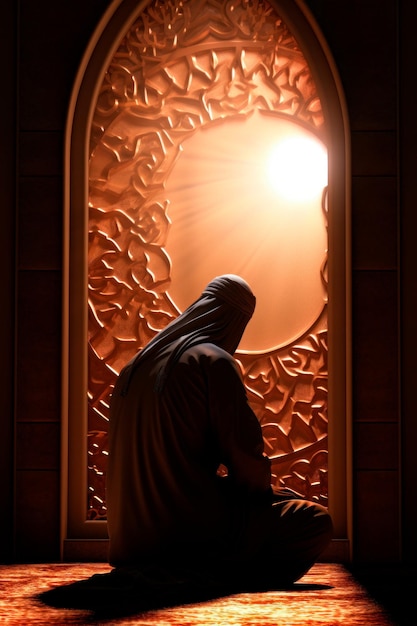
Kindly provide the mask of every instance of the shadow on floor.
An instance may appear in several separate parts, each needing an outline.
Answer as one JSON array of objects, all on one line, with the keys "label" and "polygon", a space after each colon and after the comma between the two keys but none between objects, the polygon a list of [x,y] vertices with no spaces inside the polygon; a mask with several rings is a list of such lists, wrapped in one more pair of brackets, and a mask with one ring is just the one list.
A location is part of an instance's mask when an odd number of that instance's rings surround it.
[{"label": "shadow on floor", "polygon": [[284,586],[270,585],[266,583],[246,586],[217,583],[202,577],[187,578],[183,580],[170,578],[160,579],[150,579],[139,573],[118,574],[114,571],[103,574],[95,574],[89,578],[72,583],[58,586],[37,595],[35,599],[52,608],[89,610],[92,614],[89,621],[93,622],[98,619],[102,622],[108,620],[141,614],[151,611],[210,601],[240,593],[257,593],[265,591],[287,591],[296,592],[317,591],[333,588],[329,585],[298,583]]},{"label": "shadow on floor", "polygon": [[370,597],[383,607],[396,626],[417,626],[417,567],[413,565],[395,564],[387,564],[369,565],[357,564],[347,567],[353,577],[361,586],[365,588]]}]

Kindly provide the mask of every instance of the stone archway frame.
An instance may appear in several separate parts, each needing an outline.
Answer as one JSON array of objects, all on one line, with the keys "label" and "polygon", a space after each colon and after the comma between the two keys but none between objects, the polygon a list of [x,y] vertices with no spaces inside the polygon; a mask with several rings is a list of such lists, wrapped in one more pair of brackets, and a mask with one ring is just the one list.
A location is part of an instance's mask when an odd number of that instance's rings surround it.
[{"label": "stone archway frame", "polygon": [[[340,482],[345,486],[344,495],[347,491],[346,455],[344,431],[349,415],[348,397],[349,393],[349,366],[346,336],[349,326],[346,312],[348,303],[347,252],[348,231],[344,222],[348,211],[348,200],[345,186],[347,167],[346,117],[342,92],[333,63],[319,33],[311,26],[315,22],[301,5],[283,1],[277,10],[296,37],[305,44],[302,48],[311,52],[309,62],[313,68],[321,67],[314,75],[319,94],[323,94],[323,114],[331,131],[327,140],[330,154],[338,156],[330,162],[329,193],[329,206],[341,206],[344,210],[331,212],[329,219],[329,252],[331,260],[329,270],[329,328],[332,339],[329,349],[329,362],[334,385],[329,394],[329,412],[342,417],[338,423],[330,426],[330,439],[338,451],[337,455],[330,454],[331,477],[340,493]],[[68,359],[65,364],[69,379],[68,403],[64,392],[64,415],[69,415],[71,420],[69,444],[69,472],[72,483],[85,480],[85,471],[75,468],[71,459],[72,439],[71,433],[85,431],[85,409],[82,401],[73,396],[74,385],[86,390],[87,359],[85,354],[86,329],[80,294],[86,294],[85,256],[87,248],[85,214],[89,148],[85,139],[92,117],[98,86],[91,80],[102,72],[115,50],[114,42],[120,40],[120,34],[140,11],[134,2],[115,2],[109,10],[96,34],[96,40],[86,54],[75,90],[68,120],[67,153],[67,188],[66,199],[68,232],[79,233],[84,244],[84,253],[75,259],[67,247],[66,256],[69,279],[64,304],[64,320],[70,331],[64,346]],[[81,506],[75,506],[69,489],[69,524],[63,536],[103,536],[103,523],[76,521],[74,511]],[[333,516],[339,529],[339,536],[347,536],[347,503],[337,503],[330,495],[337,490],[331,484],[329,490]],[[67,347],[75,344],[85,352],[82,359],[74,357]],[[343,359],[335,358],[336,350],[342,348]],[[70,311],[71,325],[65,312]],[[83,323],[73,323],[77,316]],[[113,49],[107,45],[111,40]],[[80,162],[80,153],[85,156]],[[343,142],[337,145],[342,136]]]}]

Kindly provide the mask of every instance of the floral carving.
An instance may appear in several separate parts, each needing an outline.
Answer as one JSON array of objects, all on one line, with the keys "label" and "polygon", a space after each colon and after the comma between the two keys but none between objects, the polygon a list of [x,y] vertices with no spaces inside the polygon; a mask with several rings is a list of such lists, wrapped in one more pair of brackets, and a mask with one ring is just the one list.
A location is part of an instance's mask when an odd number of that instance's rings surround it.
[{"label": "floral carving", "polygon": [[[170,225],[166,202],[161,200],[166,179],[174,170],[183,140],[205,125],[229,118],[249,116],[255,111],[297,120],[320,136],[323,128],[323,114],[311,72],[297,42],[275,10],[264,0],[155,0],[139,16],[122,39],[105,74],[96,103],[91,130],[89,176],[89,324],[88,515],[91,520],[105,518],[105,481],[109,398],[116,377],[123,365],[179,312],[168,295],[171,278],[170,260],[164,249]],[[271,459],[276,483],[289,485],[302,495],[326,503],[327,496],[327,336],[326,306],[309,332],[286,347],[265,354],[238,354],[249,399],[263,428],[266,450]],[[326,285],[326,262],[320,275]]]}]

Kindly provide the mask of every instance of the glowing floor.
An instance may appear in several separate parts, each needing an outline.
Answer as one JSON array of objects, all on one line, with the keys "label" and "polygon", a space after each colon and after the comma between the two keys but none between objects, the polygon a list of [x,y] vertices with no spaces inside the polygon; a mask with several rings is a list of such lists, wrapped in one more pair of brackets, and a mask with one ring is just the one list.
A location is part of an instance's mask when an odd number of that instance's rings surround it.
[{"label": "glowing floor", "polygon": [[[73,582],[86,579],[94,574],[109,572],[109,565],[102,563],[59,563],[55,564],[16,565],[0,566],[0,623],[12,626],[84,624],[117,624],[121,626],[128,624],[162,626],[282,626],[397,626],[401,622],[393,621],[379,604],[374,601],[363,586],[359,584],[343,566],[336,564],[318,563],[289,591],[280,590],[234,594],[203,601],[164,608],[144,610],[131,614],[108,615],[87,610],[54,608],[39,600],[38,594]],[[414,620],[400,624],[417,624]]]}]

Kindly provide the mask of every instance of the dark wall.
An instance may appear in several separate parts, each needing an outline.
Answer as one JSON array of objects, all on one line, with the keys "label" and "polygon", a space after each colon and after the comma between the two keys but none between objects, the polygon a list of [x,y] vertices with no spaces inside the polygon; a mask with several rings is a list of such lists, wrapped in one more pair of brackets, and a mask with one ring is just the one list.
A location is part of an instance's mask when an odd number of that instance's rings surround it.
[{"label": "dark wall", "polygon": [[395,1],[353,0],[310,0],[309,5],[317,20],[332,52],[342,81],[347,103],[351,130],[352,170],[352,321],[353,507],[354,558],[362,560],[396,560],[400,555],[399,360],[398,306],[400,259],[399,238],[398,103],[398,70],[399,58],[397,20],[398,7]]},{"label": "dark wall", "polygon": [[[405,554],[417,553],[410,520],[416,509],[409,495],[413,482],[410,467],[417,438],[413,412],[414,356],[417,344],[412,308],[416,301],[414,282],[416,266],[412,228],[415,201],[414,168],[415,126],[412,107],[412,70],[415,36],[411,31],[410,0],[403,0],[399,14],[396,0],[309,0],[308,4],[322,30],[336,62],[346,96],[351,128],[352,164],[353,465],[354,559],[361,561],[393,561],[401,559],[401,534],[405,542]],[[64,129],[70,94],[81,58],[97,23],[111,0],[74,0],[59,7],[51,0],[20,0],[2,9],[2,82],[9,87],[3,93],[6,114],[2,116],[1,180],[2,220],[0,255],[4,272],[1,335],[1,371],[4,390],[0,426],[0,485],[4,506],[0,520],[0,560],[50,560],[59,558],[61,305],[62,271],[63,161]]]},{"label": "dark wall", "polygon": [[5,507],[0,516],[1,536],[8,539],[0,542],[0,559],[46,560],[59,558],[60,467],[61,303],[62,279],[63,171],[64,132],[70,96],[78,68],[90,37],[111,0],[73,0],[58,5],[51,0],[17,0],[2,7],[1,34],[3,64],[9,86],[2,98],[8,108],[1,148],[5,185],[1,185],[3,223],[1,252],[7,279],[4,310],[6,319],[1,325],[1,369],[5,393],[0,425],[1,493],[5,495]]}]

